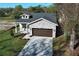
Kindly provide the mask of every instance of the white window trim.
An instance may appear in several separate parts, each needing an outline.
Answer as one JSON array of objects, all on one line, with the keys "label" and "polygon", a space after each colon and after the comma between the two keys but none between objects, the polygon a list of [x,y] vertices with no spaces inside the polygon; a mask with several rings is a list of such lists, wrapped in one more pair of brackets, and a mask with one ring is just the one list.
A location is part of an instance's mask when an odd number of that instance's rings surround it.
[{"label": "white window trim", "polygon": [[[22,17],[20,18],[25,19],[29,19],[29,15],[25,14],[24,14],[20,16]],[[26,16],[27,16],[27,17],[26,18]]]}]

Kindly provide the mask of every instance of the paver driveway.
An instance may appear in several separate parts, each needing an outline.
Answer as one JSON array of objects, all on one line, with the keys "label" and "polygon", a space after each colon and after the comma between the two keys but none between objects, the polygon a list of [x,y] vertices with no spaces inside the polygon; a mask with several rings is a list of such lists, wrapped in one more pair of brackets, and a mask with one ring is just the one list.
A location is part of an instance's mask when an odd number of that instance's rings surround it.
[{"label": "paver driveway", "polygon": [[30,39],[26,44],[22,50],[19,54],[18,56],[52,56],[53,55],[52,44],[53,40],[52,42],[53,39],[49,37],[42,37],[34,36],[30,38]]}]

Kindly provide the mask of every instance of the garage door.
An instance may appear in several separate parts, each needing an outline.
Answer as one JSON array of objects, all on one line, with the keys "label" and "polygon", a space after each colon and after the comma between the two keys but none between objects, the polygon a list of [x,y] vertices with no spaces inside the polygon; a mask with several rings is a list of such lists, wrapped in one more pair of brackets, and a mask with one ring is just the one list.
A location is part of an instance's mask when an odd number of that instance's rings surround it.
[{"label": "garage door", "polygon": [[32,35],[35,36],[43,36],[48,37],[52,37],[52,29],[41,29],[33,28],[32,31]]}]

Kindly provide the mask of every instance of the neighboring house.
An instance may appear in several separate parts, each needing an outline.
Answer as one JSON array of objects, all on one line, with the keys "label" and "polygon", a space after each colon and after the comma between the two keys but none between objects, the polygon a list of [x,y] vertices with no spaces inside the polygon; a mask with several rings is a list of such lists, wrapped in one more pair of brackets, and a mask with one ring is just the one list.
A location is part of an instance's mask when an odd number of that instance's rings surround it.
[{"label": "neighboring house", "polygon": [[17,19],[16,21],[16,25],[19,25],[18,29],[16,26],[15,31],[16,33],[20,32],[21,33],[26,33],[27,34],[26,37],[28,36],[28,37],[32,36],[36,36],[47,37],[51,37],[55,38],[56,34],[56,26],[58,26],[56,16],[56,14],[50,13],[31,13],[25,12],[27,13],[22,14],[20,19]]}]

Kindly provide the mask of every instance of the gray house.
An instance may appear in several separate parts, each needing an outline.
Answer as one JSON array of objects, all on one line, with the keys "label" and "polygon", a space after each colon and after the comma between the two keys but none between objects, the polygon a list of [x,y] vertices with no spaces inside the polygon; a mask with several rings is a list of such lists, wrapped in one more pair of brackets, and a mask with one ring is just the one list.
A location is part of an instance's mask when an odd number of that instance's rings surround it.
[{"label": "gray house", "polygon": [[56,19],[56,14],[50,13],[31,13],[25,12],[27,13],[23,13],[21,16],[21,18],[16,20],[16,25],[19,25],[18,29],[16,26],[15,31],[15,33],[19,33],[17,32],[22,33],[26,33],[26,36],[23,38],[30,38],[30,36],[37,36],[46,37],[50,37],[55,38],[56,34],[56,26],[58,26]]}]

